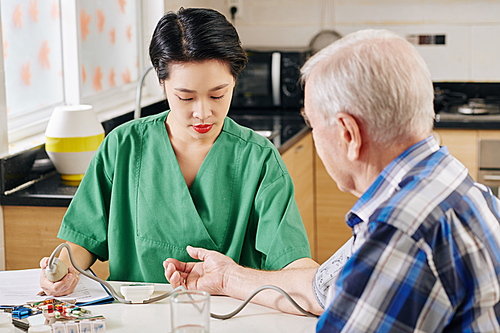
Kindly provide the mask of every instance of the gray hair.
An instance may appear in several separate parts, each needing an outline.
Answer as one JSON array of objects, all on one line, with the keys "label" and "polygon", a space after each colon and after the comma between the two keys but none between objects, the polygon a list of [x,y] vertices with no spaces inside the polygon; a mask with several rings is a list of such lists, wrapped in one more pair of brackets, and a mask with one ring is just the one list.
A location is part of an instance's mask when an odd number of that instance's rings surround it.
[{"label": "gray hair", "polygon": [[324,120],[326,125],[333,125],[336,112],[345,112],[353,116],[364,125],[371,139],[386,147],[394,140],[404,140],[416,135],[430,134],[433,127],[434,112],[433,105],[434,93],[430,73],[423,59],[412,45],[401,37],[386,30],[374,30],[370,29],[356,32],[348,35],[326,47],[309,59],[302,68],[302,79],[306,84],[313,81],[314,87],[310,101],[315,112]]}]

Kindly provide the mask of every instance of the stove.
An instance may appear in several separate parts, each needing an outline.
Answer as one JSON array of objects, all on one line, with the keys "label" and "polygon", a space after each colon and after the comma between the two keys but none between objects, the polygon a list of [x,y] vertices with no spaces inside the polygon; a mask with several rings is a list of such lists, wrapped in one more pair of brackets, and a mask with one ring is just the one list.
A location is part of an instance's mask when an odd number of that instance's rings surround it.
[{"label": "stove", "polygon": [[444,128],[485,129],[500,129],[500,83],[460,82],[434,82],[434,109],[436,114],[434,125],[437,128]]},{"label": "stove", "polygon": [[498,99],[486,98],[469,98],[471,99],[466,99],[461,103],[448,102],[445,108],[436,114],[435,122],[438,123],[448,122],[471,123],[487,123],[500,124],[500,103]]}]

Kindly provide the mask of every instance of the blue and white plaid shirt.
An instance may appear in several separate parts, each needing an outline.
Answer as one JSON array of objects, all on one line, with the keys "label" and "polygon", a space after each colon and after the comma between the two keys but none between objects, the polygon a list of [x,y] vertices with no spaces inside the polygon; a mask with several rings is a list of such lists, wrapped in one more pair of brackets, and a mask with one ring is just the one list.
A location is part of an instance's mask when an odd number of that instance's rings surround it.
[{"label": "blue and white plaid shirt", "polygon": [[355,238],[352,255],[343,268],[333,287],[333,301],[320,318],[317,325],[317,332],[500,332],[500,217],[499,212],[500,202],[487,187],[474,181],[464,166],[448,153],[447,148],[439,146],[432,136],[411,147],[387,166],[371,186],[356,203],[346,216],[346,222],[352,227]]}]

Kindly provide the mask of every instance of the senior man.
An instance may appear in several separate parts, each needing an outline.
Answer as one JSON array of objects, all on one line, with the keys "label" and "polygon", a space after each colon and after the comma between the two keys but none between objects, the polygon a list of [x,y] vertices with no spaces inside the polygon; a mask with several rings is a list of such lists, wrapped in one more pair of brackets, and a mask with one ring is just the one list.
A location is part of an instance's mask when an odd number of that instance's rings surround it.
[{"label": "senior man", "polygon": [[[165,276],[175,286],[184,282],[188,289],[203,289],[215,294],[223,294],[242,299],[261,285],[274,284],[286,290],[305,308],[321,315],[316,329],[321,332],[353,331],[358,332],[499,332],[500,304],[500,203],[487,187],[474,181],[465,167],[436,142],[431,133],[433,125],[433,87],[429,72],[423,60],[412,45],[399,36],[384,30],[364,30],[349,35],[323,49],[306,62],[302,70],[305,87],[305,116],[310,122],[317,151],[328,172],[341,190],[352,193],[360,198],[346,216],[346,222],[353,230],[353,237],[342,250],[320,267],[294,268],[293,263],[280,271],[268,272],[253,270],[236,265],[232,260],[216,252],[188,247],[189,255],[203,262],[185,264],[172,259],[165,260]],[[290,312],[294,311],[280,295],[267,291],[254,300],[258,303]],[[326,283],[326,270],[337,276]]]}]

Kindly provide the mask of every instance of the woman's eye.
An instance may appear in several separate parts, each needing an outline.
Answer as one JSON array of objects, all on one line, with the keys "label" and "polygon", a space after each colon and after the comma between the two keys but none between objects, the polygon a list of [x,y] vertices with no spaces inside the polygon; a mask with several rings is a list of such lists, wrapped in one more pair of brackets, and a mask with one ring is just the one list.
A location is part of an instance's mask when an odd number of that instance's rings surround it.
[{"label": "woman's eye", "polygon": [[194,98],[181,98],[180,96],[176,96],[178,97],[180,101],[187,101],[185,102],[190,101]]},{"label": "woman's eye", "polygon": [[223,95],[219,96],[211,96],[212,99],[214,99],[218,100],[223,98],[225,96]]}]

